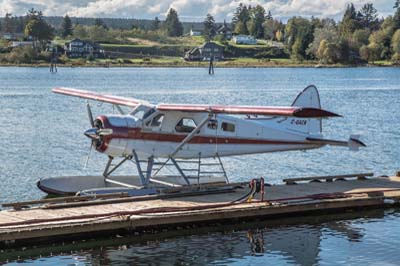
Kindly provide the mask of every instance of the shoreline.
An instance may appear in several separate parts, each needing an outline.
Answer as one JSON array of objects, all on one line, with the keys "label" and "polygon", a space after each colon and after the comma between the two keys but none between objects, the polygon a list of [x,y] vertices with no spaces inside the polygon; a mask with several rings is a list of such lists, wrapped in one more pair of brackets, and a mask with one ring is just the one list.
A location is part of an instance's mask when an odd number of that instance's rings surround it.
[{"label": "shoreline", "polygon": [[[263,64],[245,63],[234,63],[216,62],[214,64],[214,68],[358,68],[381,67],[400,67],[399,65],[393,64],[376,64],[354,65],[347,65],[339,64],[325,65],[306,63],[295,63],[285,64],[267,63]],[[77,68],[81,67],[86,68],[160,68],[158,67],[167,68],[208,68],[210,64],[203,62],[199,63],[127,63],[119,63],[103,64],[99,63],[95,64],[91,63],[77,64],[57,64],[57,68]],[[43,68],[50,68],[50,64],[46,63],[30,64],[25,63],[23,64],[0,64],[0,67],[20,67]]]}]

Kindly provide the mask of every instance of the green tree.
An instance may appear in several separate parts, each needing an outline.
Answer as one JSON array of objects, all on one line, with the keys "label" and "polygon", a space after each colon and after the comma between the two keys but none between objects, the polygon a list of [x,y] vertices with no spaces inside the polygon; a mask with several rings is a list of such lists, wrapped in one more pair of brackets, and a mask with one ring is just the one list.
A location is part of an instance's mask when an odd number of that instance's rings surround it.
[{"label": "green tree", "polygon": [[393,51],[393,53],[392,60],[396,62],[396,63],[400,61],[400,29],[398,29],[393,36],[391,42],[391,47]]},{"label": "green tree", "polygon": [[368,45],[368,58],[370,62],[371,60],[373,64],[376,61],[381,59],[381,55],[383,50],[383,46],[381,44],[375,43],[373,42]]},{"label": "green tree", "polygon": [[49,24],[44,21],[43,16],[41,11],[37,11],[33,9],[30,9],[27,15],[28,21],[25,27],[25,36],[33,39],[33,41],[39,41],[43,48],[47,41],[52,39],[54,37],[53,33],[53,29]]},{"label": "green tree", "polygon": [[287,24],[285,28],[285,37],[287,41],[288,49],[292,57],[296,59],[304,59],[307,57],[306,50],[309,46],[313,39],[313,30],[310,21],[304,18],[300,17],[294,17],[289,19]]},{"label": "green tree", "polygon": [[237,7],[232,19],[232,23],[234,30],[235,34],[249,34],[248,30],[247,25],[250,20],[250,16],[249,9],[247,6],[240,3],[238,7]]},{"label": "green tree", "polygon": [[15,27],[14,27],[12,15],[11,13],[6,13],[4,20],[4,23],[3,28],[4,32],[10,33],[14,32]]},{"label": "green tree", "polygon": [[151,26],[151,30],[155,31],[159,29],[160,29],[160,19],[159,21],[158,17],[155,17],[154,21],[153,21]]},{"label": "green tree", "polygon": [[107,41],[108,36],[108,32],[106,28],[105,28],[101,26],[95,25],[94,26],[90,26],[87,30],[89,39],[94,42]]},{"label": "green tree", "polygon": [[248,32],[247,27],[245,23],[241,21],[240,21],[235,24],[234,32],[237,34],[248,34]]},{"label": "green tree", "polygon": [[341,35],[347,38],[349,38],[353,33],[356,29],[360,28],[360,27],[356,10],[353,4],[351,3],[347,5],[343,18],[339,25],[339,30]]},{"label": "green tree", "polygon": [[370,53],[369,49],[367,45],[362,45],[359,50],[359,52],[361,59],[362,59],[367,62],[368,62],[370,57],[369,54]]},{"label": "green tree", "polygon": [[360,49],[362,47],[360,46],[366,45],[368,44],[368,40],[370,33],[371,32],[367,29],[359,29],[354,32],[351,39],[351,46],[356,49]]},{"label": "green tree", "polygon": [[165,26],[167,33],[167,35],[173,37],[182,36],[183,32],[183,28],[182,24],[179,20],[178,14],[177,11],[172,8],[171,8],[168,13],[167,17],[165,21]]},{"label": "green tree", "polygon": [[69,16],[67,15],[66,15],[63,20],[61,27],[62,28],[62,32],[61,34],[64,38],[73,34],[73,27],[72,22]]},{"label": "green tree", "polygon": [[268,13],[266,17],[264,18],[267,20],[272,20],[273,18],[272,13],[271,15],[271,11],[268,11]]},{"label": "green tree", "polygon": [[330,43],[334,43],[337,42],[339,38],[339,34],[337,28],[333,25],[331,24],[327,24],[321,28],[317,28],[314,30],[312,43],[310,44],[307,50],[307,54],[312,55],[319,59],[322,57],[318,55],[318,50],[319,50],[321,46],[321,42],[325,40],[326,44]]},{"label": "green tree", "polygon": [[207,14],[206,18],[203,23],[204,27],[203,34],[204,38],[206,41],[207,42],[211,40],[215,37],[216,33],[216,26],[214,18],[211,14]]},{"label": "green tree", "polygon": [[96,18],[94,22],[94,26],[102,27],[103,28],[107,30],[108,30],[108,27],[104,21],[100,18]]},{"label": "green tree", "polygon": [[73,36],[76,38],[83,39],[87,39],[88,37],[88,33],[85,27],[79,24],[76,24],[73,30]]},{"label": "green tree", "polygon": [[361,26],[367,29],[373,30],[377,30],[379,28],[379,24],[377,11],[373,5],[372,3],[366,3],[361,9],[358,14],[358,18],[361,24]]},{"label": "green tree", "polygon": [[394,7],[396,9],[395,12],[394,16],[393,17],[394,26],[394,30],[400,29],[400,0],[396,0]]},{"label": "green tree", "polygon": [[[273,40],[277,39],[277,37],[276,35],[279,30],[281,35],[284,27],[283,25],[280,21],[273,19],[270,20],[265,20],[264,25],[263,23],[264,33],[264,38],[267,39]],[[283,36],[279,36],[281,37]]]},{"label": "green tree", "polygon": [[251,9],[251,17],[248,26],[249,33],[256,38],[259,38],[264,37],[264,29],[263,25],[265,21],[265,10],[262,6],[258,5],[257,6]]}]

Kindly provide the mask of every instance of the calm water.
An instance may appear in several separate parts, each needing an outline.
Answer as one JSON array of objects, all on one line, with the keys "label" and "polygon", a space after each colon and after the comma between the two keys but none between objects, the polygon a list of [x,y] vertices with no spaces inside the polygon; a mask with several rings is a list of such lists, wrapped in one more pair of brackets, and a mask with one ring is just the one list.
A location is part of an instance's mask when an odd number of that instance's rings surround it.
[{"label": "calm water", "polygon": [[[325,121],[323,130],[327,137],[347,139],[350,134],[360,134],[368,147],[357,153],[341,148],[326,147],[315,151],[267,154],[223,159],[232,181],[244,181],[254,177],[265,176],[270,183],[278,183],[283,178],[287,177],[371,171],[379,175],[390,175],[400,168],[400,68],[296,69],[216,69],[216,76],[208,76],[206,69],[164,68],[143,69],[137,68],[108,69],[66,68],[53,75],[46,69],[36,68],[0,68],[0,153],[1,157],[0,180],[3,187],[0,193],[0,203],[20,200],[37,199],[45,196],[36,188],[35,181],[44,176],[101,174],[106,161],[105,155],[93,153],[88,167],[84,170],[83,166],[89,147],[89,140],[81,134],[89,127],[84,101],[52,94],[49,90],[56,86],[66,86],[125,96],[130,96],[157,102],[241,104],[256,105],[289,105],[299,91],[309,84],[315,84],[319,88],[323,107],[345,116]],[[116,239],[86,246],[82,244],[77,251],[74,247],[63,249],[59,246],[52,246],[53,254],[47,249],[30,252],[0,253],[0,261],[22,257],[21,263],[44,265],[104,265],[147,264],[159,265],[170,264],[217,264],[250,265],[267,264],[310,265],[314,264],[327,265],[397,265],[400,258],[400,213],[396,209],[383,212],[366,212],[354,217],[329,217],[328,222],[316,218],[311,221],[297,221],[293,226],[273,226],[268,222],[212,229],[194,235],[191,231],[182,236],[160,236],[156,239],[138,242],[142,237]],[[106,104],[93,105],[94,114],[111,113],[114,109]],[[128,173],[132,169],[124,168],[122,172]]]}]

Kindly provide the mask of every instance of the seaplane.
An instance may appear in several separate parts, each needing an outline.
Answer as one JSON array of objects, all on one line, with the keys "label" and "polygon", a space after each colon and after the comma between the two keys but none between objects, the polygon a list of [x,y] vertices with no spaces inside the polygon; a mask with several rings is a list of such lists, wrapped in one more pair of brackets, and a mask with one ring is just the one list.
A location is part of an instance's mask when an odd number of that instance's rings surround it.
[{"label": "seaplane", "polygon": [[[192,104],[170,104],[162,103],[156,104],[133,98],[109,95],[88,91],[61,87],[53,89],[53,93],[87,99],[87,110],[90,126],[83,134],[91,140],[91,148],[109,157],[102,176],[49,177],[40,179],[37,184],[42,191],[53,194],[72,194],[82,191],[98,193],[114,192],[123,189],[134,191],[138,195],[155,193],[157,185],[168,186],[183,186],[214,182],[229,182],[221,157],[299,150],[306,150],[320,148],[326,145],[343,146],[356,150],[366,145],[355,135],[351,135],[348,140],[325,139],[322,134],[322,123],[323,119],[341,116],[333,112],[322,109],[318,90],[315,85],[310,85],[300,92],[290,106],[255,106]],[[94,119],[89,100],[107,103],[115,106],[118,114],[99,115]],[[137,175],[115,176],[111,174],[127,162],[133,162]],[[174,169],[173,175],[161,175],[169,167]]]}]

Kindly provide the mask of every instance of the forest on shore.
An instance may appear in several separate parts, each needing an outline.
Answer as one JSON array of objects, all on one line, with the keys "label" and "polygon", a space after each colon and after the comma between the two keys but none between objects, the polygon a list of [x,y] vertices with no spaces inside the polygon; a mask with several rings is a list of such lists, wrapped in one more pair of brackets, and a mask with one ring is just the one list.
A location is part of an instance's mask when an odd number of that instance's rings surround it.
[{"label": "forest on shore", "polygon": [[[394,65],[400,64],[400,0],[396,0],[393,5],[393,14],[381,19],[373,3],[365,3],[358,11],[352,3],[348,4],[340,21],[329,18],[304,17],[294,16],[283,22],[261,6],[238,5],[231,21],[216,23],[212,14],[206,14],[203,23],[180,22],[178,11],[171,8],[165,20],[161,20],[157,17],[152,20],[91,18],[71,18],[67,15],[63,17],[45,17],[41,11],[30,9],[25,16],[15,16],[8,14],[0,20],[0,63],[6,64],[47,62],[51,60],[51,48],[55,45],[62,47],[64,43],[75,38],[101,44],[104,50],[117,55],[114,59],[120,62],[132,62],[136,59],[144,59],[148,62],[164,59],[167,65],[169,59],[175,62],[189,49],[196,47],[207,41],[213,41],[224,47],[225,58],[242,62],[256,60],[266,62],[273,60],[280,63],[299,64],[310,62],[322,65],[359,65],[383,62]],[[237,45],[216,30],[222,25],[231,29],[234,34],[253,36],[257,41],[257,45]],[[11,40],[31,41],[37,45],[12,47]],[[189,31],[195,28],[202,31],[201,36],[190,36]],[[66,56],[61,55],[60,63],[70,61]],[[93,58],[84,58],[83,61],[88,60],[92,62]],[[6,38],[10,35],[14,38]]]}]

